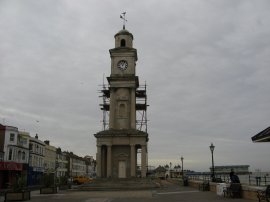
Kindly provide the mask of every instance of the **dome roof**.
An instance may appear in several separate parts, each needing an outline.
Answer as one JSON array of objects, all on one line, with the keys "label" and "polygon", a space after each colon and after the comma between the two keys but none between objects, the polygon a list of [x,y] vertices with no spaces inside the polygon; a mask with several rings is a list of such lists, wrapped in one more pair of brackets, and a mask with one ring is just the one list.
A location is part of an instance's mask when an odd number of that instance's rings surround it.
[{"label": "dome roof", "polygon": [[119,35],[130,35],[132,38],[133,40],[133,36],[132,33],[131,33],[127,30],[125,29],[120,30],[116,35],[115,33],[115,37]]}]

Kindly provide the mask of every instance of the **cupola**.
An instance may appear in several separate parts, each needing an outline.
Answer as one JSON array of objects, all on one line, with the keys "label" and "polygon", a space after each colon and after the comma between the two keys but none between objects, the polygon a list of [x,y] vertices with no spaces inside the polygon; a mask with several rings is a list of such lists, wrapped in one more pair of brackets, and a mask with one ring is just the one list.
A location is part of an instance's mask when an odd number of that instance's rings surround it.
[{"label": "cupola", "polygon": [[115,34],[114,38],[115,36],[115,48],[132,48],[133,46],[133,36],[128,30],[124,29],[120,30],[117,34]]}]

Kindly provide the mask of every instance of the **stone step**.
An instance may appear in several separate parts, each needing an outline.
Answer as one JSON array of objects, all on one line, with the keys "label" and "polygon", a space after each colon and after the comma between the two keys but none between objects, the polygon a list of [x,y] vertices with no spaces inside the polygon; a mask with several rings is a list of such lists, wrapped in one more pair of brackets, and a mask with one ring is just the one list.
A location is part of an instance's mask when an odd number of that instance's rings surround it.
[{"label": "stone step", "polygon": [[96,179],[94,182],[86,184],[80,185],[78,188],[78,190],[85,191],[111,191],[116,190],[114,191],[121,190],[146,190],[160,188],[160,186],[159,182],[153,180],[147,179],[100,179]]}]

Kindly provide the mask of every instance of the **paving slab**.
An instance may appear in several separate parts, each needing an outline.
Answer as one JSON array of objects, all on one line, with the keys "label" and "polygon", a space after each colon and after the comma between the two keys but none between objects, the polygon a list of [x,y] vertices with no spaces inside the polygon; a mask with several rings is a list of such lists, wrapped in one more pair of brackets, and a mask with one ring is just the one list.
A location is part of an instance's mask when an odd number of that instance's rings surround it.
[{"label": "paving slab", "polygon": [[79,191],[71,191],[73,192],[62,191],[56,194],[50,194],[44,195],[36,194],[32,194],[31,202],[40,202],[44,201],[55,202],[69,202],[73,201],[84,202],[149,202],[194,202],[196,201],[201,202],[226,202],[230,201],[235,202],[246,202],[251,200],[241,199],[237,199],[225,198],[221,196],[217,196],[214,192],[202,192],[197,190],[193,190],[169,191],[168,192],[156,190],[151,191],[147,190],[148,191],[105,191],[95,192],[83,191],[85,192]]},{"label": "paving slab", "polygon": [[252,200],[240,199],[225,198],[222,196],[218,196],[216,193],[207,191],[203,192],[193,188],[189,187],[185,187],[178,184],[168,183],[167,182],[162,184],[162,188],[159,189],[149,190],[110,191],[80,191],[76,190],[66,191],[60,191],[56,194],[39,194],[39,191],[31,191],[31,202],[88,202],[230,202],[228,201],[237,202],[252,202]]}]

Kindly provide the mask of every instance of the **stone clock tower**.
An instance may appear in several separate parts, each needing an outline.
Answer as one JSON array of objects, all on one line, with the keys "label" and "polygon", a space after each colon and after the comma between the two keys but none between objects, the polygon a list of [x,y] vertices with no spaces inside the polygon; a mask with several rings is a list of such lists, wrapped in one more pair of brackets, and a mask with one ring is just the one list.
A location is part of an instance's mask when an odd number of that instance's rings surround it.
[{"label": "stone clock tower", "polygon": [[137,103],[137,98],[146,93],[138,90],[139,84],[138,76],[136,76],[136,71],[137,51],[133,46],[133,35],[123,27],[114,37],[115,39],[115,48],[109,50],[111,59],[111,76],[107,78],[109,89],[103,91],[109,99],[109,104],[104,104],[103,108],[109,112],[109,127],[95,134],[97,141],[97,177],[104,178],[128,178],[141,176],[142,177],[146,177],[147,165],[147,148],[148,136],[147,132],[136,129],[136,111],[147,106],[141,105]]}]

